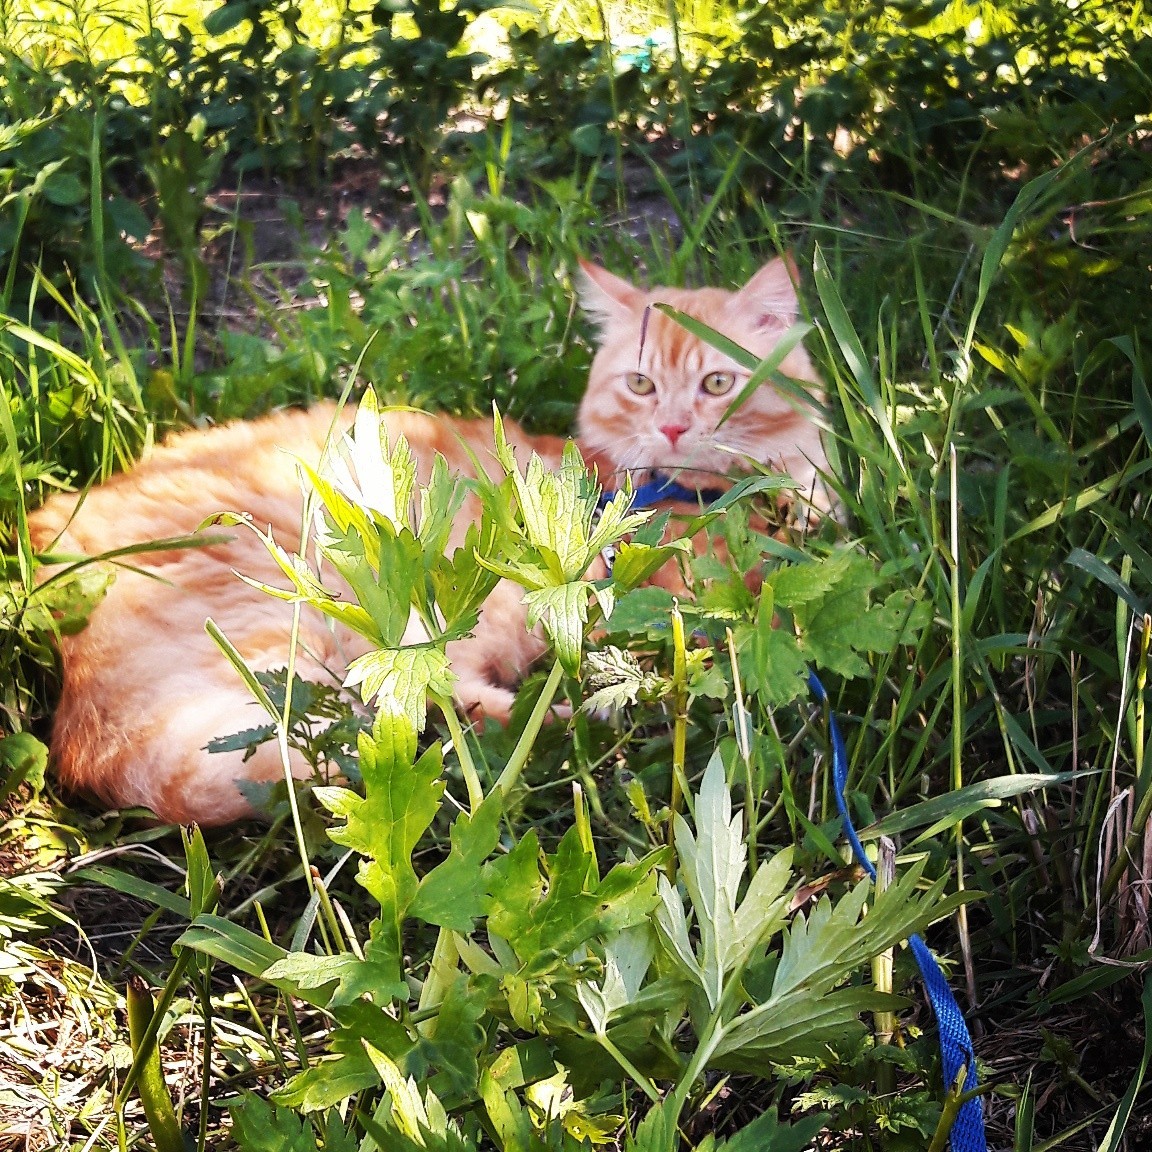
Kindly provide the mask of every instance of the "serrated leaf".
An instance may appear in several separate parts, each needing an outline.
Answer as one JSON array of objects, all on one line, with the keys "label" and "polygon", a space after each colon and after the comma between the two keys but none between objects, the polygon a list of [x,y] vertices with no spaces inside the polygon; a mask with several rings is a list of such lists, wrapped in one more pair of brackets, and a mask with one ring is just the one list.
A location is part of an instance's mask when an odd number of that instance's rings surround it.
[{"label": "serrated leaf", "polygon": [[331,840],[363,854],[357,878],[382,907],[374,955],[385,968],[383,981],[390,994],[400,994],[392,989],[403,988],[400,964],[402,924],[419,883],[411,862],[411,854],[438,811],[443,791],[441,750],[437,744],[427,750],[414,765],[415,730],[403,715],[380,713],[371,735],[361,734],[358,747],[365,792],[363,799],[349,795],[342,802],[346,824],[329,832]]},{"label": "serrated leaf", "polygon": [[632,590],[617,600],[611,619],[605,624],[605,632],[612,636],[643,637],[653,641],[668,635],[671,613],[676,601],[671,592],[659,587],[647,586]]},{"label": "serrated leaf", "polygon": [[230,1109],[233,1138],[242,1152],[317,1152],[317,1144],[309,1123],[287,1108],[275,1107],[253,1095],[247,1095],[237,1104],[233,1104]]},{"label": "serrated leaf", "polygon": [[406,529],[395,535],[388,528],[377,537],[378,559],[376,566],[369,562],[363,537],[357,529],[350,527],[341,536],[329,538],[322,547],[324,555],[348,585],[360,606],[372,618],[381,646],[394,648],[402,643],[412,615],[414,595],[418,589],[423,594],[424,558],[419,541]]},{"label": "serrated leaf", "polygon": [[814,1146],[814,1141],[832,1117],[823,1113],[808,1115],[791,1125],[780,1121],[775,1111],[767,1111],[747,1125],[726,1141],[717,1146],[716,1152],[805,1152]]},{"label": "serrated leaf", "polygon": [[803,989],[773,1000],[761,1009],[742,1015],[725,1028],[724,1037],[714,1052],[710,1065],[718,1069],[761,1072],[768,1061],[783,1062],[800,1056],[818,1057],[824,1055],[829,1047],[858,1041],[867,1031],[859,1017],[862,1012],[896,1011],[907,1006],[905,998],[879,993],[872,989],[848,987],[817,995]]},{"label": "serrated leaf", "polygon": [[477,525],[470,525],[464,544],[449,556],[440,554],[428,573],[434,596],[441,615],[446,633],[459,633],[474,627],[479,609],[499,580],[499,574],[484,566],[476,556],[492,546],[491,541],[482,543]]},{"label": "serrated leaf", "polygon": [[677,1105],[669,1098],[651,1108],[637,1127],[634,1134],[628,1133],[625,1140],[625,1152],[666,1152],[679,1146],[679,1136],[677,1120]]},{"label": "serrated leaf", "polygon": [[307,1113],[321,1110],[339,1104],[358,1091],[379,1084],[379,1076],[364,1047],[363,1041],[367,1039],[395,1060],[400,1061],[413,1049],[414,1041],[405,1026],[378,1005],[362,999],[332,1009],[338,1023],[329,1034],[328,1048],[333,1057],[314,1064],[292,1078],[272,1095],[273,1100]]},{"label": "serrated leaf", "polygon": [[[824,561],[801,563],[780,568],[766,579],[757,618],[755,671],[771,703],[780,704],[800,693],[795,680],[807,662],[849,678],[866,674],[869,668],[861,653],[890,651],[925,623],[931,607],[915,603],[909,593],[902,590],[891,593],[882,605],[872,605],[872,599],[883,579],[869,559],[846,548]],[[771,626],[765,601],[765,595],[774,611],[786,610],[790,613],[792,629]]]},{"label": "serrated leaf", "polygon": [[655,938],[650,924],[641,924],[627,928],[612,936],[604,946],[604,975],[601,981],[584,981],[577,985],[577,994],[597,1035],[606,1035],[612,1013],[636,1001],[655,954]]},{"label": "serrated leaf", "polygon": [[530,629],[541,623],[565,671],[570,675],[578,675],[582,650],[584,626],[588,619],[588,601],[591,585],[583,580],[544,588],[527,592],[524,599]]},{"label": "serrated leaf", "polygon": [[492,905],[488,921],[489,931],[509,942],[524,971],[532,975],[548,970],[599,933],[619,931],[645,921],[658,900],[652,873],[660,855],[653,853],[634,863],[618,864],[597,884],[595,858],[583,849],[578,828],[572,827],[563,837],[555,855],[547,859],[547,878],[540,874],[535,833],[531,830],[508,856],[493,864]]},{"label": "serrated leaf", "polygon": [[421,489],[420,520],[417,534],[427,556],[441,556],[446,552],[450,536],[460,514],[466,495],[466,486],[460,477],[451,475],[447,463],[442,455],[437,454],[434,460],[428,484]]},{"label": "serrated leaf", "polygon": [[710,760],[702,779],[694,810],[695,834],[682,815],[677,814],[674,823],[674,843],[680,863],[680,873],[695,911],[700,940],[700,966],[704,990],[712,1010],[718,1005],[724,988],[726,942],[733,937],[735,930],[735,911],[739,887],[744,877],[746,856],[740,817],[732,815],[731,800],[719,751]]},{"label": "serrated leaf", "polygon": [[[765,587],[762,591],[758,606],[757,616],[750,643],[740,643],[741,666],[747,687],[760,694],[767,703],[778,706],[790,702],[806,691],[807,661],[796,637],[785,626],[777,627],[774,618],[774,595],[771,587]],[[741,638],[748,634],[741,630]]]},{"label": "serrated leaf", "polygon": [[369,389],[359,404],[352,432],[334,447],[325,461],[325,470],[337,486],[350,500],[383,518],[396,533],[411,526],[411,499],[416,479],[415,457],[406,439],[400,434],[390,446],[387,425],[382,418],[375,394]]},{"label": "serrated leaf", "polygon": [[430,691],[442,696],[450,696],[455,678],[445,653],[435,646],[414,645],[369,652],[351,662],[344,683],[346,687],[359,686],[362,698],[367,702],[374,701],[382,712],[404,716],[415,731],[423,731],[427,717],[427,698]]},{"label": "serrated leaf", "polygon": [[503,812],[501,791],[494,789],[470,818],[465,812],[458,815],[450,830],[451,848],[447,858],[424,876],[409,909],[409,915],[429,923],[462,932],[471,932],[474,920],[485,912],[486,880],[483,865],[498,843]]},{"label": "serrated leaf", "polygon": [[427,1064],[438,1070],[437,1086],[442,1095],[446,1091],[459,1098],[474,1094],[479,1076],[478,1056],[484,1045],[486,1034],[481,1022],[488,1010],[488,994],[475,989],[465,976],[458,974],[446,991],[439,1005],[433,1026],[420,1036],[415,1053]]},{"label": "serrated leaf", "polygon": [[622,592],[628,592],[639,587],[667,563],[679,555],[691,556],[692,548],[691,539],[682,539],[653,547],[635,542],[624,541],[617,547],[612,572],[614,582]]},{"label": "serrated leaf", "polygon": [[582,702],[581,708],[590,712],[605,710],[619,711],[629,704],[634,705],[641,699],[652,700],[660,698],[669,690],[669,685],[660,675],[644,670],[631,652],[608,645],[602,649],[589,653],[585,667],[586,685],[591,694]]},{"label": "serrated leaf", "polygon": [[[388,1113],[377,1112],[374,1121],[365,1125],[371,1134],[374,1128],[380,1130],[377,1142],[391,1149],[408,1149],[412,1152],[474,1152],[475,1145],[463,1137],[454,1121],[450,1120],[436,1096],[429,1090],[421,1097],[417,1081],[412,1077],[405,1078],[396,1062],[366,1041],[365,1048],[387,1092]],[[387,1129],[382,1128],[379,1121],[387,1115]]]}]

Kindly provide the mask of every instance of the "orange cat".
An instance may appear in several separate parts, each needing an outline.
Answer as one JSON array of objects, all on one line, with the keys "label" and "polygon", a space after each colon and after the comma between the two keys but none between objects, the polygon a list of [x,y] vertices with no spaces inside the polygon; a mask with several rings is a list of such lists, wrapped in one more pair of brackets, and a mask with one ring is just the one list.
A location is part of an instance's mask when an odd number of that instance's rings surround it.
[{"label": "orange cat", "polygon": [[[207,741],[264,722],[247,689],[203,629],[211,616],[253,669],[284,667],[289,653],[292,608],[236,579],[236,570],[268,584],[284,580],[254,532],[229,528],[229,542],[132,555],[84,630],[62,640],[63,689],[52,736],[52,754],[62,784],[116,806],[145,805],[165,821],[223,824],[252,814],[235,781],[280,778],[279,749],[271,742],[244,761],[240,752],[207,753]],[[747,372],[647,306],[662,301],[698,318],[760,356],[766,356],[798,312],[790,263],[775,259],[738,291],[639,289],[594,265],[583,263],[582,303],[601,327],[601,339],[579,415],[579,442],[609,487],[620,470],[687,469],[679,478],[727,473],[745,457],[786,470],[810,493],[824,458],[816,425],[765,385],[717,431],[717,422],[747,379]],[[55,496],[31,518],[34,545],[56,553],[94,555],[136,543],[183,535],[220,510],[246,512],[290,551],[299,550],[302,500],[295,459],[317,464],[336,417],[331,404],[176,436],[132,470],[89,492],[81,503],[76,496]],[[541,639],[526,629],[520,590],[503,582],[487,602],[473,637],[448,646],[463,710],[506,719],[515,684],[544,649]],[[403,432],[418,458],[423,482],[438,451],[455,471],[471,473],[470,448],[483,461],[491,454],[491,422],[386,412],[389,440]],[[306,609],[302,614],[295,671],[303,678],[340,683],[351,660],[365,651],[365,640]],[[552,466],[560,462],[562,439],[529,435],[509,422],[505,430],[521,461],[533,450]],[[799,347],[784,360],[784,372],[816,384],[811,365]],[[477,508],[465,505],[451,548],[460,544]]]}]

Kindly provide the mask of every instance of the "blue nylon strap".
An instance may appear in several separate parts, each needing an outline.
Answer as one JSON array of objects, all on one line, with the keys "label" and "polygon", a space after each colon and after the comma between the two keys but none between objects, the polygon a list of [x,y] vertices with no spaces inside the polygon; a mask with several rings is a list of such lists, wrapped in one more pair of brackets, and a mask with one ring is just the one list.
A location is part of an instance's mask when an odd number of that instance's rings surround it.
[{"label": "blue nylon strap", "polygon": [[[662,502],[685,502],[695,504],[710,504],[723,495],[721,490],[699,490],[684,486],[671,477],[657,474],[653,479],[638,487],[632,492],[631,508],[642,509],[650,508]],[[600,511],[618,494],[614,491],[604,490],[597,501]]]},{"label": "blue nylon strap", "polygon": [[[963,1089],[970,1091],[978,1087],[976,1060],[970,1036],[963,1015],[937,962],[921,936],[912,935],[908,943],[919,968],[938,1025],[945,1089],[951,1089],[962,1067],[966,1069]],[[829,707],[827,712],[832,752],[835,795],[844,831],[852,847],[856,860],[875,882],[876,868],[865,854],[847,807],[846,796],[848,757],[834,711]],[[951,1152],[987,1152],[981,1101],[977,1096],[962,1105],[950,1133]],[[816,673],[809,671],[808,682],[811,692],[822,705],[828,704],[828,696]]]}]

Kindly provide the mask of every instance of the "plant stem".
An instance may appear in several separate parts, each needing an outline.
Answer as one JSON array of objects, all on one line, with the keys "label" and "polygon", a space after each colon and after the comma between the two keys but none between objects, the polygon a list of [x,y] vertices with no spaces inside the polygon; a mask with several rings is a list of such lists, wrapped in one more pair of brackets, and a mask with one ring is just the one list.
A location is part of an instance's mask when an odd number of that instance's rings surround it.
[{"label": "plant stem", "polygon": [[[876,891],[877,897],[889,887],[894,877],[895,867],[895,843],[889,838],[883,835],[879,840],[878,849]],[[873,985],[876,991],[890,995],[893,990],[893,948],[889,948],[872,959],[872,971]],[[872,1017],[877,1045],[886,1045],[890,1043],[896,1027],[896,1017],[892,1011],[876,1011]],[[895,1068],[888,1061],[881,1061],[876,1068],[876,1090],[879,1095],[891,1095],[895,1090]]]},{"label": "plant stem", "polygon": [[[950,570],[952,657],[952,789],[959,790],[963,785],[963,769],[962,765],[965,712],[962,649],[961,562],[959,543],[959,511],[957,454],[954,442],[949,445],[950,461]],[[964,965],[969,1005],[976,1005],[976,985],[966,907],[962,904],[957,912],[957,925]],[[954,827],[957,888],[961,892],[965,889],[963,820],[958,820]]]},{"label": "plant stem", "polygon": [[597,1033],[596,1038],[601,1047],[606,1051],[635,1082],[654,1104],[660,1104],[662,1100],[659,1091],[650,1079],[640,1072],[624,1054],[610,1039],[606,1034]]},{"label": "plant stem", "polygon": [[[423,985],[418,1005],[418,1011],[424,1012],[438,1007],[443,1000],[444,994],[452,982],[458,970],[459,954],[452,929],[441,927],[438,934],[432,957],[430,961],[428,975]],[[426,1030],[421,1025],[421,1032]]]},{"label": "plant stem", "polygon": [[430,694],[433,700],[441,710],[448,728],[464,779],[468,795],[469,812],[474,814],[484,799],[483,787],[466,741],[466,735],[460,722],[452,698],[435,694]]},{"label": "plant stem", "polygon": [[734,695],[733,712],[733,725],[736,742],[745,770],[745,829],[749,874],[754,874],[757,869],[757,809],[758,797],[752,770],[750,739],[750,718],[744,699],[734,638],[731,628],[726,628],[726,638],[732,670]]},{"label": "plant stem", "polygon": [[[1145,826],[1152,815],[1152,788],[1146,788],[1138,802],[1129,831],[1122,848],[1108,872],[1098,899],[1098,908],[1102,909],[1115,893],[1139,846]],[[1152,636],[1152,616],[1144,614],[1134,696],[1136,703],[1136,728],[1134,753],[1137,782],[1141,780],[1144,758],[1144,713],[1143,698],[1146,684],[1149,647]]]},{"label": "plant stem", "polygon": [[[681,804],[690,792],[685,770],[688,697],[687,684],[685,639],[683,619],[678,607],[674,605],[671,616],[673,640],[673,694],[674,716],[672,761],[671,810],[673,815],[679,811]],[[670,821],[668,834],[670,844],[672,825]]]},{"label": "plant stem", "polygon": [[134,975],[128,982],[126,1001],[130,1037],[134,1055],[133,1067],[139,1063],[138,1090],[150,1130],[158,1152],[184,1152],[183,1136],[163,1074],[156,1037],[157,1029],[151,1027],[158,1014],[150,991],[140,977]]},{"label": "plant stem", "polygon": [[557,658],[547,680],[513,752],[494,786],[506,797],[516,783],[529,758],[537,736],[550,710],[563,675],[563,666]]}]

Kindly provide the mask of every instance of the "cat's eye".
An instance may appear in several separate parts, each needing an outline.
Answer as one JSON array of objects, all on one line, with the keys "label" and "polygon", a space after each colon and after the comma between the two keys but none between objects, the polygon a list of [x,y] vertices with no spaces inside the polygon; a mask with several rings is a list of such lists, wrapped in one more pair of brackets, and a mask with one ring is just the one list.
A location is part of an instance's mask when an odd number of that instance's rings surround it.
[{"label": "cat's eye", "polygon": [[702,390],[711,396],[722,396],[731,391],[735,383],[735,373],[723,371],[714,371],[705,375],[701,383]]},{"label": "cat's eye", "polygon": [[655,384],[651,379],[640,373],[628,373],[626,377],[627,386],[633,393],[640,396],[644,396],[652,394],[655,390]]}]

